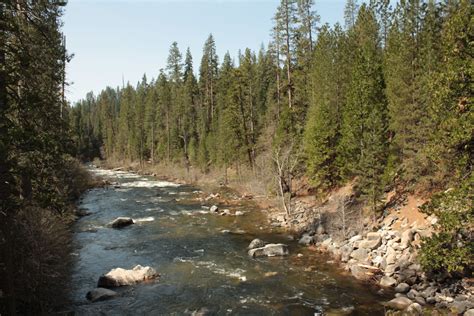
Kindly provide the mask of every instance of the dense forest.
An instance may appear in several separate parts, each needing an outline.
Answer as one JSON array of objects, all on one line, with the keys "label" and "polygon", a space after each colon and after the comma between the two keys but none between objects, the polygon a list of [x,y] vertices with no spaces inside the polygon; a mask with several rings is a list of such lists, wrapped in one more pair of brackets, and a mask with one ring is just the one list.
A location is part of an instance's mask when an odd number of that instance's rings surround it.
[{"label": "dense forest", "polygon": [[64,37],[61,32],[61,21],[62,7],[60,1],[0,1],[0,315],[27,314],[47,314],[66,301],[69,271],[70,235],[68,227],[72,212],[73,202],[81,193],[87,181],[87,175],[73,156],[73,144],[70,137],[67,113],[67,104],[64,98],[65,79],[65,64],[70,58],[65,49]]},{"label": "dense forest", "polygon": [[96,96],[91,93],[71,109],[71,123],[79,155],[87,160],[96,157],[156,163],[165,162],[197,167],[204,171],[214,168],[236,168],[240,165],[255,169],[258,163],[271,164],[272,160],[262,161],[257,158],[266,153],[288,153],[299,165],[290,172],[295,176],[307,175],[316,189],[323,192],[356,177],[361,191],[375,207],[386,186],[402,183],[409,189],[438,189],[470,178],[472,171],[472,151],[473,141],[471,100],[472,82],[472,7],[469,1],[401,1],[392,8],[389,1],[380,0],[359,6],[356,1],[348,1],[345,10],[345,25],[320,25],[313,1],[285,1],[281,2],[275,14],[271,43],[255,52],[248,48],[239,52],[235,60],[227,52],[220,63],[216,50],[216,44],[212,35],[205,41],[202,60],[196,73],[189,48],[183,55],[176,42],[171,44],[166,69],[161,69],[156,79],[149,80],[146,76],[133,87],[129,82],[121,88],[107,88]]},{"label": "dense forest", "polygon": [[[472,212],[473,150],[472,75],[473,35],[472,6],[469,0],[437,1],[404,0],[392,5],[386,0],[376,0],[361,4],[354,0],[346,1],[344,25],[321,25],[312,0],[282,0],[274,16],[270,43],[256,52],[248,48],[238,53],[235,59],[227,52],[221,62],[217,55],[214,37],[210,35],[204,45],[202,58],[196,71],[189,48],[183,55],[176,42],[171,44],[166,68],[159,71],[157,78],[149,80],[146,76],[134,86],[129,83],[117,88],[108,87],[95,96],[91,93],[71,109],[70,119],[78,156],[85,160],[97,157],[111,160],[169,164],[189,168],[198,168],[203,172],[220,169],[226,176],[229,169],[239,172],[244,167],[256,173],[267,166],[274,166],[286,211],[291,211],[292,179],[306,177],[317,195],[354,180],[360,197],[374,213],[381,210],[384,193],[392,189],[430,194],[454,187],[457,199],[466,203],[450,213],[454,218],[446,218],[448,232],[433,246],[454,243],[453,235],[466,221],[472,225]],[[426,208],[427,212],[436,213],[449,196],[441,196],[437,207]],[[472,239],[465,249],[472,259]]]},{"label": "dense forest", "polygon": [[13,0],[0,3],[0,314],[47,313],[65,301],[70,243],[69,225],[73,204],[87,185],[87,176],[74,158],[86,161],[94,158],[199,169],[202,173],[247,170],[254,174],[270,166],[277,174],[274,192],[281,192],[286,210],[290,212],[294,179],[308,179],[314,193],[320,196],[349,182],[355,183],[358,196],[373,214],[381,214],[385,193],[393,189],[422,193],[433,198],[422,210],[439,217],[437,233],[423,244],[421,260],[425,268],[460,272],[473,263],[473,174],[474,118],[472,109],[473,39],[474,27],[471,0],[424,1],[404,0],[394,4],[387,0],[375,0],[360,4],[355,0],[347,0],[344,25],[321,25],[314,0],[281,0],[274,17],[270,43],[257,51],[247,48],[233,57],[228,52],[220,60],[212,34],[204,44],[202,59],[196,68],[189,48],[184,53],[175,42],[171,44],[166,68],[158,71],[156,78],[144,78],[135,85],[127,83],[120,87],[107,87],[97,95],[91,93],[71,107],[65,99],[65,66],[72,56],[67,53],[61,29],[62,1],[33,1]]}]

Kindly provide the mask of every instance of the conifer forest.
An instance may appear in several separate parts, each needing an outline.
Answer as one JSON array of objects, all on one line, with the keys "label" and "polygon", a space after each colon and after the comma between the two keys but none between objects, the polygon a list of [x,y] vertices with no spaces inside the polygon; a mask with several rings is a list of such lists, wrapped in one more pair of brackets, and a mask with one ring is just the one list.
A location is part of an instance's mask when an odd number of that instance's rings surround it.
[{"label": "conifer forest", "polygon": [[399,0],[346,1],[343,23],[331,25],[320,23],[317,0],[279,0],[273,16],[270,42],[218,56],[216,48],[219,44],[211,33],[203,44],[201,60],[195,60],[185,43],[171,42],[165,69],[143,69],[157,74],[153,77],[144,76],[139,82],[124,81],[119,87],[106,86],[98,93],[90,93],[72,105],[63,94],[67,88],[66,65],[75,56],[68,50],[61,28],[65,1],[2,0],[0,7],[0,314],[46,314],[59,311],[66,302],[71,241],[70,229],[75,202],[92,182],[81,164],[95,160],[113,161],[117,164],[157,165],[214,175],[225,186],[231,178],[263,180],[266,194],[281,201],[277,206],[288,215],[295,211],[299,184],[304,183],[310,195],[320,200],[350,183],[367,219],[384,216],[388,192],[395,191],[428,197],[422,211],[438,218],[435,234],[423,240],[419,261],[426,271],[447,273],[452,277],[471,276],[474,262],[474,164],[474,113],[472,104],[474,37],[473,4],[468,0]]}]

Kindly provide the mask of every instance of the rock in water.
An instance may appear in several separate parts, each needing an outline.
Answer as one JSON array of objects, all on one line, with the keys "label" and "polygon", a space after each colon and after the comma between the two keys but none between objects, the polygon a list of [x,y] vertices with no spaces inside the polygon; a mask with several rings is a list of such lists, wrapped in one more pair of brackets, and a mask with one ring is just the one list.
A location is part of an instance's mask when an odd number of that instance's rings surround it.
[{"label": "rock in water", "polygon": [[248,247],[248,249],[251,249],[260,248],[265,246],[265,242],[264,241],[257,238],[253,240],[252,240]]},{"label": "rock in water", "polygon": [[106,274],[100,277],[98,283],[98,287],[116,287],[120,286],[133,285],[140,282],[153,279],[159,276],[159,275],[153,268],[149,267],[144,267],[137,265],[132,270],[128,270],[121,268],[117,268],[110,271]]},{"label": "rock in water", "polygon": [[219,209],[218,208],[216,205],[212,205],[210,208],[210,212],[214,213],[218,212]]},{"label": "rock in water", "polygon": [[289,254],[288,247],[287,245],[283,244],[268,244],[263,247],[261,247],[249,250],[248,255],[253,258],[257,257],[270,256],[268,257],[275,256],[285,256]]},{"label": "rock in water", "polygon": [[87,293],[86,298],[92,302],[95,302],[109,299],[114,297],[118,295],[116,292],[109,289],[99,287],[92,290]]},{"label": "rock in water", "polygon": [[113,228],[121,228],[134,224],[134,222],[132,218],[126,217],[118,217],[113,221],[108,224]]}]

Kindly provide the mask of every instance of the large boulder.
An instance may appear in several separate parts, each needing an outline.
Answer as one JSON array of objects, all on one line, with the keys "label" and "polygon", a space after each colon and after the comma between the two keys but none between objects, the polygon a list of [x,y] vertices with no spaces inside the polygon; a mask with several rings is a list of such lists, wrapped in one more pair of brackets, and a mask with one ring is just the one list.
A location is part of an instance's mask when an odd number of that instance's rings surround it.
[{"label": "large boulder", "polygon": [[249,243],[248,249],[252,249],[264,247],[266,243],[262,240],[257,238],[253,240]]},{"label": "large boulder", "polygon": [[86,298],[92,302],[94,302],[106,300],[114,297],[118,295],[117,292],[113,291],[109,289],[99,287],[94,289],[90,291],[86,294]]},{"label": "large boulder", "polygon": [[400,310],[404,310],[413,303],[411,300],[406,297],[397,297],[386,303],[386,305],[390,308]]},{"label": "large boulder", "polygon": [[153,268],[149,267],[143,267],[137,264],[133,269],[129,270],[124,269],[120,268],[113,269],[106,274],[100,277],[98,283],[98,287],[116,287],[129,285],[133,285],[140,282],[153,279],[159,276],[159,275]]},{"label": "large boulder", "polygon": [[253,258],[258,257],[269,256],[267,257],[276,256],[285,256],[289,254],[288,246],[284,244],[268,244],[263,247],[252,249],[248,251],[248,255]]},{"label": "large boulder", "polygon": [[381,238],[380,233],[376,232],[372,232],[367,234],[367,239],[363,240],[360,241],[358,245],[360,249],[361,248],[369,249],[371,250],[376,248],[380,246],[381,244]]},{"label": "large boulder", "polygon": [[132,218],[126,217],[119,217],[117,218],[108,224],[113,228],[121,228],[134,224],[134,222]]}]

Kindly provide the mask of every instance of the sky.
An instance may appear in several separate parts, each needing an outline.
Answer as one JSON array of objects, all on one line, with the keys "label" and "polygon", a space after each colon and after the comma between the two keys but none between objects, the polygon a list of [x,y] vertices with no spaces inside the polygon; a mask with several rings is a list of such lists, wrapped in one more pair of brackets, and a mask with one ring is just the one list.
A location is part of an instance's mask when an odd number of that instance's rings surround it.
[{"label": "sky", "polygon": [[[67,78],[70,84],[67,93],[68,101],[75,102],[85,97],[86,93],[92,91],[96,95],[107,86],[116,87],[122,85],[122,78],[134,86],[146,74],[148,79],[155,78],[161,68],[165,68],[170,45],[173,41],[177,42],[184,58],[185,50],[190,47],[196,72],[199,66],[204,43],[211,32],[214,36],[220,61],[228,50],[233,58],[237,55],[238,50],[248,48],[258,50],[262,44],[267,45],[270,40],[270,32],[273,23],[272,19],[280,0],[69,0],[63,19],[63,31],[66,35],[68,52],[75,55],[67,67]],[[321,17],[321,22],[332,24],[338,21],[342,23],[345,0],[316,0],[315,8]]]}]

